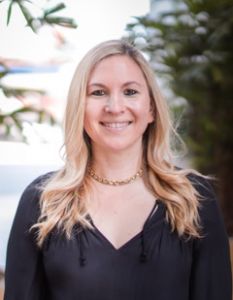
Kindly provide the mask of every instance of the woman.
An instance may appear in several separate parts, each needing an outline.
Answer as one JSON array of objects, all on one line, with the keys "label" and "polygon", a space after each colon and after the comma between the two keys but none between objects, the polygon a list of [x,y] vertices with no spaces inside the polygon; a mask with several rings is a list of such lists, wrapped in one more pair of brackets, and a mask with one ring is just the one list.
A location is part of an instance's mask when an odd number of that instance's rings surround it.
[{"label": "woman", "polygon": [[47,174],[38,178],[26,188],[22,196],[15,218],[8,245],[5,300],[33,300],[38,299],[65,300],[113,300],[117,299],[196,300],[231,300],[231,280],[228,241],[215,196],[206,178],[199,175],[195,171],[176,168],[172,162],[169,137],[175,134],[170,121],[167,107],[154,80],[154,74],[140,52],[124,42],[115,40],[102,43],[89,51],[78,66],[70,87],[66,112],[65,127],[65,140],[66,158],[64,168],[54,173]]}]

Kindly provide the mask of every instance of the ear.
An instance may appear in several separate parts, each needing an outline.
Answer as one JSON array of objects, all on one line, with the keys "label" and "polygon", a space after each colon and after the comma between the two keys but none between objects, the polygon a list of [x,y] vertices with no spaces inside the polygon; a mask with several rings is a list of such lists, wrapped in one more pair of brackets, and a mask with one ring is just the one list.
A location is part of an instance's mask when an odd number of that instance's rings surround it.
[{"label": "ear", "polygon": [[152,123],[155,119],[155,110],[153,106],[154,105],[150,105],[149,115],[148,119],[148,123]]}]

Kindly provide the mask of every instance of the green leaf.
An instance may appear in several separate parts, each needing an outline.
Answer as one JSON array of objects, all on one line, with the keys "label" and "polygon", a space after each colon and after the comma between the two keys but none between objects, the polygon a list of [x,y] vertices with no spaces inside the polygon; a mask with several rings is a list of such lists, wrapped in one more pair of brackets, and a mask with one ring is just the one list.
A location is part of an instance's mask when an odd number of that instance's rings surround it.
[{"label": "green leaf", "polygon": [[40,21],[44,22],[43,21],[49,24],[54,24],[66,27],[73,28],[77,28],[77,24],[75,22],[72,18],[64,17],[47,17],[43,20]]},{"label": "green leaf", "polygon": [[10,136],[11,132],[11,126],[9,124],[5,124],[5,135],[6,137]]},{"label": "green leaf", "polygon": [[34,25],[33,26],[33,21],[34,19],[29,10],[23,5],[22,4],[20,1],[17,1],[18,4],[22,13],[24,16],[27,22],[27,25],[31,28],[34,33],[36,33],[36,29]]},{"label": "green leaf", "polygon": [[49,120],[51,125],[55,125],[57,123],[55,119],[51,114],[49,117]]},{"label": "green leaf", "polygon": [[14,3],[14,1],[11,1],[11,3],[9,5],[7,13],[7,27],[9,24],[10,20],[12,11],[12,7]]},{"label": "green leaf", "polygon": [[21,132],[23,128],[21,122],[20,121],[15,114],[11,114],[11,117],[15,124],[17,128],[18,128]]},{"label": "green leaf", "polygon": [[38,114],[38,123],[42,123],[44,118],[45,118],[45,112],[44,111],[40,111]]},{"label": "green leaf", "polygon": [[10,87],[6,86],[2,84],[0,84],[0,89],[2,89],[3,93],[8,97],[13,96],[17,97],[21,96],[25,96],[26,94],[30,94],[34,93],[42,95],[46,93],[43,90],[35,89],[18,88]]},{"label": "green leaf", "polygon": [[44,15],[45,17],[51,14],[59,11],[65,8],[66,7],[64,3],[60,3],[51,8],[44,10]]},{"label": "green leaf", "polygon": [[[0,71],[0,79],[7,75],[8,73],[8,71],[6,70],[2,71]],[[2,87],[0,83],[0,85],[0,90]]]}]

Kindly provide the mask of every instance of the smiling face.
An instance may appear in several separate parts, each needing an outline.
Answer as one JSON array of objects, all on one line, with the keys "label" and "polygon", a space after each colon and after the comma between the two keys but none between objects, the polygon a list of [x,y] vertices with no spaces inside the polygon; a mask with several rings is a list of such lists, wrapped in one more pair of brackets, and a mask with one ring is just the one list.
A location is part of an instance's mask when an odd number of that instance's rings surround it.
[{"label": "smiling face", "polygon": [[115,55],[106,58],[99,62],[91,73],[87,85],[87,92],[85,112],[84,128],[91,140],[93,152],[98,151],[121,151],[136,147],[141,152],[143,134],[149,123],[153,122],[152,112],[150,106],[150,97],[146,81],[140,67],[129,57],[125,55]]}]

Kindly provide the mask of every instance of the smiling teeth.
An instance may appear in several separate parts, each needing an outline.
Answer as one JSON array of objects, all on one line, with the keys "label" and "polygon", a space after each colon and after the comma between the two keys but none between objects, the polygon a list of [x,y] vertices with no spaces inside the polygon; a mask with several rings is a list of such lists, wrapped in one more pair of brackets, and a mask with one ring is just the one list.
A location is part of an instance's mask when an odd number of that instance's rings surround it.
[{"label": "smiling teeth", "polygon": [[131,123],[129,122],[119,122],[121,123],[117,122],[119,123],[115,122],[117,123],[103,123],[104,126],[111,128],[123,128],[129,125]]}]

